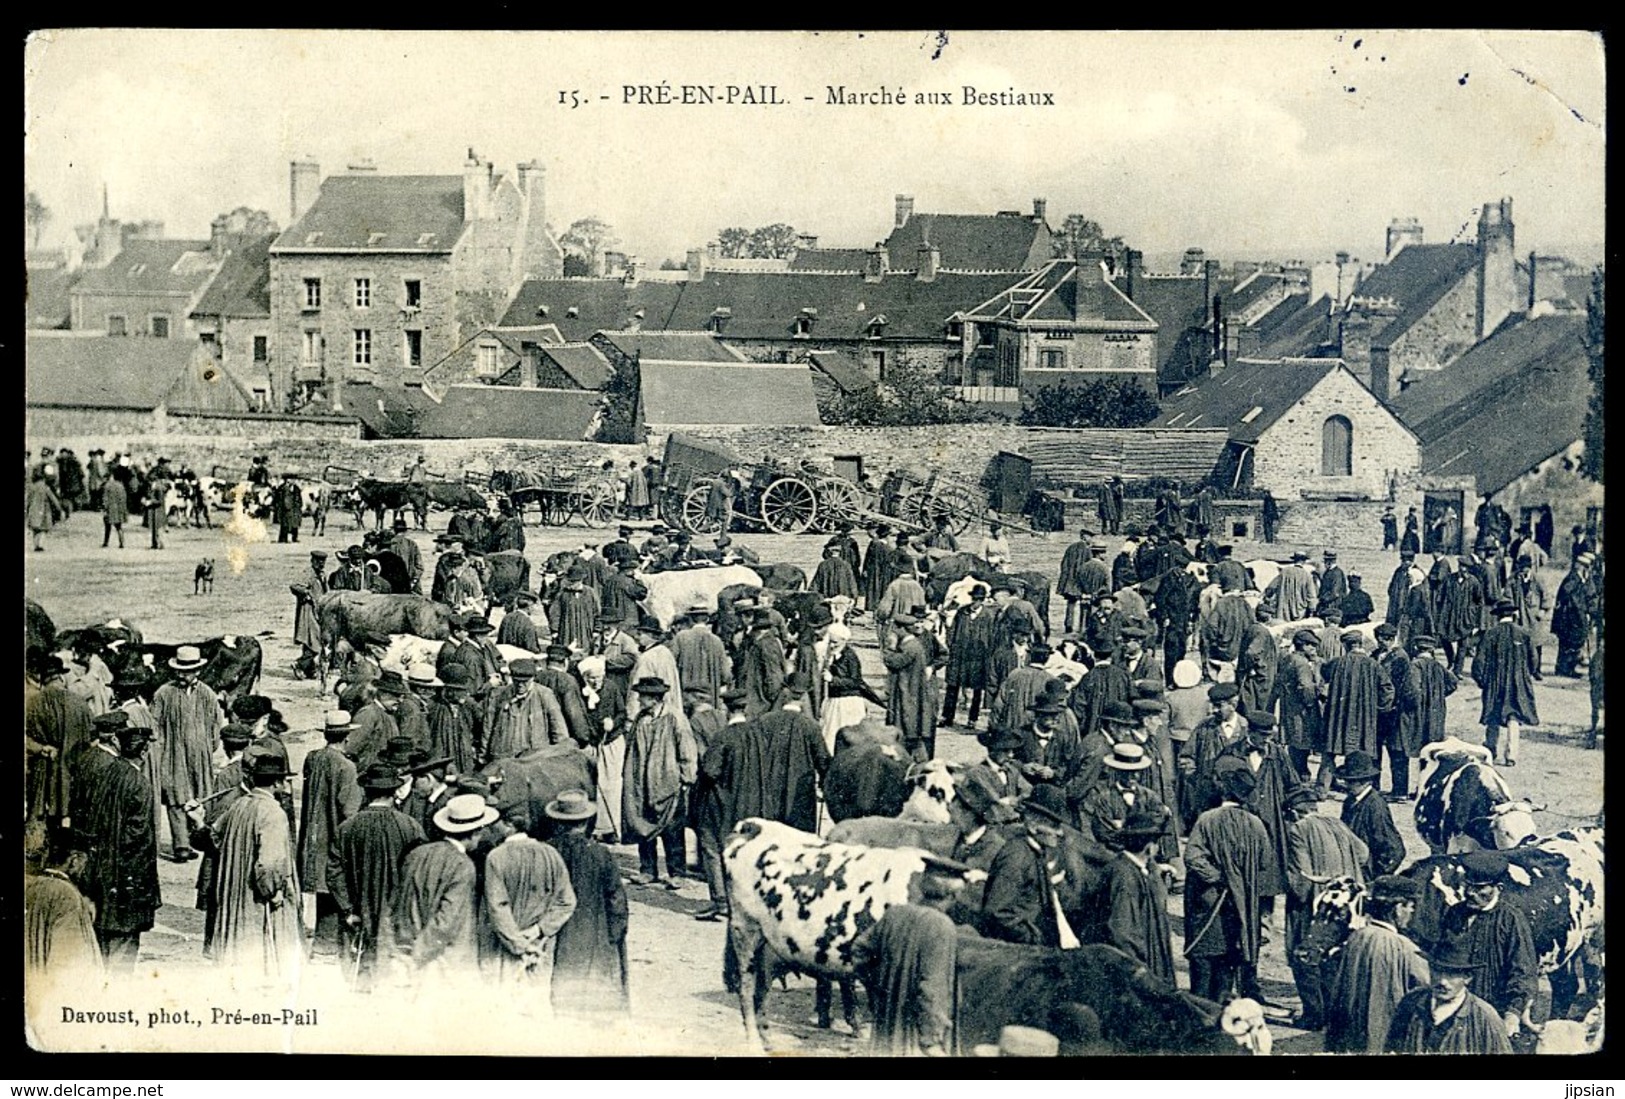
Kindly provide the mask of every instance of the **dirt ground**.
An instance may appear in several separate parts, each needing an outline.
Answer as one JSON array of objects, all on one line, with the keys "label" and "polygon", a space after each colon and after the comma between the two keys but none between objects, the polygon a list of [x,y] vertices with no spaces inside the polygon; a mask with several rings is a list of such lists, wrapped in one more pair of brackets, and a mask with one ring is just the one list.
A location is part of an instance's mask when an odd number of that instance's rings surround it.
[{"label": "dirt ground", "polygon": [[[726,925],[691,918],[706,903],[704,885],[689,879],[678,892],[629,886],[632,910],[628,947],[633,1014],[626,1024],[585,1028],[525,1025],[507,1011],[481,1022],[479,1003],[403,1003],[387,998],[356,999],[345,991],[335,963],[312,963],[298,992],[297,1003],[324,1005],[320,1026],[177,1030],[162,1027],[52,1032],[47,1044],[128,1049],[212,1048],[329,1050],[350,1052],[653,1053],[725,1055],[743,1050],[737,1002],[723,991],[720,969]],[[227,634],[256,634],[265,648],[265,671],[258,690],[272,698],[295,730],[288,736],[294,770],[320,741],[321,713],[333,704],[310,682],[292,678],[294,598],[288,592],[313,547],[335,554],[359,538],[344,515],[332,518],[326,536],[287,545],[216,529],[170,529],[165,550],[151,550],[140,527],[127,531],[128,549],[102,549],[100,516],[78,514],[47,536],[47,552],[29,553],[25,536],[25,593],[45,607],[59,628],[87,625],[117,616],[136,624],[149,640],[178,643]],[[1536,818],[1543,834],[1592,822],[1603,805],[1602,754],[1582,747],[1590,715],[1587,683],[1549,675],[1535,687],[1543,725],[1526,731],[1518,767],[1504,773],[1516,793],[1548,807]],[[226,996],[201,957],[202,914],[194,908],[196,865],[160,862],[164,905],[142,946],[140,1005],[202,1006],[225,999],[239,1003],[248,990]],[[786,991],[774,990],[765,1017],[776,1053],[848,1057],[863,1050],[856,1038],[813,1028],[812,982],[791,977]],[[824,538],[743,533],[734,536],[769,561],[815,569]],[[606,541],[613,533],[576,526],[529,528],[527,555],[537,567],[553,551]],[[1011,537],[1018,567],[1056,575],[1068,534]],[[1265,995],[1278,1005],[1298,1006],[1277,926],[1260,963]],[[1343,550],[1345,569],[1364,574],[1379,614],[1396,555]],[[1477,687],[1466,679],[1450,703],[1449,733],[1481,743]],[[939,734],[939,755],[964,762],[980,758],[982,749],[964,729]],[[1318,1052],[1319,1037],[1275,1025],[1278,1053]],[[1394,816],[1412,858],[1426,854],[1407,804],[1394,806]],[[883,675],[872,631],[864,621],[854,633],[867,669],[878,683]],[[205,556],[217,561],[213,594],[192,595],[193,568]],[[1235,556],[1284,558],[1297,546],[1240,544]],[[1187,980],[1180,954],[1178,897],[1173,922],[1181,983]],[[622,868],[636,869],[632,848],[616,849]],[[431,536],[416,534],[426,562],[433,560]],[[1055,598],[1050,615],[1058,633],[1065,605]],[[430,526],[443,529],[447,516],[437,513]],[[981,532],[969,532],[963,540],[978,544]],[[1547,576],[1553,593],[1562,574]]]}]

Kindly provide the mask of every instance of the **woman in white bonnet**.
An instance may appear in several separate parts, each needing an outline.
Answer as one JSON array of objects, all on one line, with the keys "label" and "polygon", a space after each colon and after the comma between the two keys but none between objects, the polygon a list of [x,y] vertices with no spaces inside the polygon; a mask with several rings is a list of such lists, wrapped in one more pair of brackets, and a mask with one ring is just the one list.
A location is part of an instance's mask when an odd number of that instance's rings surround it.
[{"label": "woman in white bonnet", "polygon": [[827,748],[833,754],[837,734],[841,729],[861,723],[867,715],[866,698],[879,704],[879,700],[864,679],[858,654],[850,647],[851,629],[837,621],[828,627],[827,638],[828,648],[819,661],[825,685],[825,699],[821,713],[821,731]]}]

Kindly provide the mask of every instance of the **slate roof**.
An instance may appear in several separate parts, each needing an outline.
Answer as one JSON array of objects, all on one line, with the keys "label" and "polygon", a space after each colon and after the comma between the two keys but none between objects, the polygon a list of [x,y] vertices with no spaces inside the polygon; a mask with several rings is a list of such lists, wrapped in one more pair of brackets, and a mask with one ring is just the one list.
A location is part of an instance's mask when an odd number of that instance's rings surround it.
[{"label": "slate roof", "polygon": [[417,436],[424,438],[492,438],[582,440],[602,396],[595,392],[465,384],[448,386],[438,403],[428,405],[417,416]]},{"label": "slate roof", "polygon": [[793,271],[833,271],[857,273],[866,270],[869,254],[867,250],[859,248],[815,248],[811,249],[800,249],[790,260],[789,269]]},{"label": "slate roof", "polygon": [[1157,322],[1113,284],[1105,281],[1081,281],[1077,276],[1077,262],[1057,259],[966,313],[967,319],[984,320],[1002,319],[1035,322],[1050,321],[1119,324],[1131,330],[1152,330]]},{"label": "slate roof", "polygon": [[1373,347],[1387,347],[1433,307],[1446,293],[1475,268],[1479,255],[1475,244],[1408,245],[1390,261],[1374,270],[1355,291],[1355,298],[1393,298],[1399,312],[1372,334]]},{"label": "slate roof", "polygon": [[627,357],[673,361],[689,361],[736,362],[744,361],[744,356],[720,341],[712,333],[704,331],[649,331],[648,330],[604,331],[596,334]]},{"label": "slate roof", "polygon": [[193,316],[270,317],[269,279],[269,250],[277,234],[269,234],[251,238],[241,246],[229,252],[217,273],[192,311]]},{"label": "slate roof", "polygon": [[874,388],[877,384],[859,360],[843,351],[822,350],[810,352],[807,358],[813,368],[828,378],[835,388],[844,393],[855,393]]},{"label": "slate roof", "polygon": [[25,328],[34,329],[64,329],[69,327],[71,316],[71,301],[70,292],[76,281],[76,274],[58,266],[58,268],[34,269],[26,270]]},{"label": "slate roof", "polygon": [[640,280],[634,287],[617,278],[560,278],[556,279],[529,279],[524,282],[505,312],[501,322],[503,327],[545,324],[555,325],[567,343],[582,343],[599,331],[625,329],[637,309],[645,310],[645,327],[660,328],[685,284]]},{"label": "slate roof", "polygon": [[552,360],[582,390],[601,390],[612,375],[613,370],[610,363],[597,348],[590,344],[567,344],[546,347],[541,351],[545,357]]},{"label": "slate roof", "polygon": [[318,197],[301,218],[277,237],[272,252],[353,249],[381,251],[450,252],[464,230],[463,181],[462,176],[416,176],[334,175],[323,179]]},{"label": "slate roof", "polygon": [[647,425],[781,425],[812,426],[821,424],[807,364],[776,364],[696,362],[669,362],[645,358],[640,361],[642,421]]},{"label": "slate roof", "polygon": [[251,405],[245,391],[196,341],[75,335],[27,336],[25,356],[25,398],[27,405],[57,407],[151,411],[159,407],[213,411],[244,411]]},{"label": "slate roof", "polygon": [[1331,302],[1325,294],[1311,303],[1308,292],[1291,296],[1264,316],[1254,327],[1262,336],[1255,357],[1272,359],[1305,356],[1328,357],[1319,353],[1327,350],[1326,341]]},{"label": "slate roof", "polygon": [[400,386],[382,387],[366,383],[345,383],[342,415],[352,416],[363,423],[369,438],[402,438],[415,436],[419,409],[434,403],[421,391]]},{"label": "slate roof", "polygon": [[[1158,324],[1158,382],[1171,382],[1181,377],[1179,368],[1190,361],[1201,348],[1193,348],[1185,338],[1188,329],[1204,327],[1207,314],[1205,280],[1198,277],[1144,277],[1135,279],[1133,302]],[[1210,352],[1199,365],[1204,366]]]},{"label": "slate roof", "polygon": [[84,269],[74,289],[75,293],[91,295],[120,295],[139,296],[173,294],[189,295],[202,288],[216,270],[208,241],[188,240],[155,240],[140,238],[128,240],[118,255],[106,267]]},{"label": "slate roof", "polygon": [[1254,272],[1232,288],[1224,304],[1226,314],[1235,315],[1244,311],[1264,298],[1278,295],[1285,277],[1283,273],[1259,270]]},{"label": "slate roof", "polygon": [[1043,223],[1024,215],[1004,215],[913,214],[902,226],[895,227],[885,242],[890,268],[913,271],[918,266],[920,245],[929,243],[939,250],[941,268],[963,271],[991,271],[1014,272],[1033,269],[1049,259],[1049,230]]},{"label": "slate roof", "polygon": [[[1583,314],[1559,314],[1536,318],[1499,331],[1478,344],[1445,369],[1420,373],[1415,381],[1393,396],[1389,404],[1397,415],[1424,440],[1473,414],[1473,401],[1489,398],[1491,391],[1500,391],[1532,371],[1561,373],[1576,363],[1583,376],[1586,359],[1583,341],[1586,324]],[[1590,387],[1588,382],[1579,398],[1582,405]]]},{"label": "slate roof", "polygon": [[[1499,369],[1499,377],[1458,396],[1453,405],[1415,429],[1421,441],[1422,471],[1430,475],[1473,475],[1479,493],[1493,493],[1582,438],[1591,385],[1587,373],[1587,358],[1577,339],[1584,318],[1554,317],[1534,321],[1477,347],[1468,355],[1550,320],[1553,331],[1529,336],[1531,357],[1522,358],[1513,370]],[[1515,347],[1500,348],[1498,369],[1517,358]],[[1466,356],[1438,374],[1441,383],[1467,361]],[[1484,370],[1483,362],[1473,365],[1475,373]]]},{"label": "slate roof", "polygon": [[1232,440],[1252,443],[1333,370],[1344,369],[1339,359],[1292,359],[1277,361],[1241,359],[1216,375],[1203,378],[1161,401],[1161,415],[1151,426],[1161,428],[1226,428]]}]

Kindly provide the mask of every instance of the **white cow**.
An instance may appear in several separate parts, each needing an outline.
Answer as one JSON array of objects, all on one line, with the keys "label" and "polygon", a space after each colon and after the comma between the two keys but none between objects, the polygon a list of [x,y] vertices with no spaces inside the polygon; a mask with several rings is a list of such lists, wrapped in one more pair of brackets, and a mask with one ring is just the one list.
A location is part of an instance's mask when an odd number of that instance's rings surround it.
[{"label": "white cow", "polygon": [[739,565],[678,570],[639,575],[650,593],[643,603],[648,611],[657,618],[663,628],[668,628],[674,619],[696,603],[702,603],[715,612],[719,593],[725,588],[736,585],[762,588],[762,578],[750,568]]},{"label": "white cow", "polygon": [[[421,668],[433,672],[443,641],[425,639],[409,634],[391,634],[391,643],[379,659],[380,667],[400,671],[407,675],[415,668]],[[512,645],[497,644],[496,648],[507,665],[518,659],[535,659],[537,654]]]}]

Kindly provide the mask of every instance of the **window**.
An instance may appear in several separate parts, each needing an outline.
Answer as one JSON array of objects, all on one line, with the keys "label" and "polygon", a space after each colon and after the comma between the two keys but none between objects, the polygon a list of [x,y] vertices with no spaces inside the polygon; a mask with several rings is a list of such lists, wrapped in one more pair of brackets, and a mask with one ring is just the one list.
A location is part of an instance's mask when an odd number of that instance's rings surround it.
[{"label": "window", "polygon": [[409,279],[404,282],[405,290],[405,305],[409,308],[417,308],[421,306],[422,294],[422,287],[421,280]]},{"label": "window", "polygon": [[1347,477],[1352,475],[1352,424],[1346,417],[1335,415],[1324,421],[1322,436],[1322,476],[1335,477]]},{"label": "window", "polygon": [[264,336],[253,336],[253,361],[257,363],[263,363],[268,361],[268,337]]},{"label": "window", "polygon": [[405,330],[405,342],[404,346],[405,360],[405,367],[422,367],[422,330]]},{"label": "window", "polygon": [[302,361],[308,364],[315,364],[321,361],[322,340],[321,333],[315,330],[308,330],[303,333],[302,350]]},{"label": "window", "polygon": [[217,347],[219,342],[217,333],[208,331],[199,333],[199,339],[205,345],[211,347]]},{"label": "window", "polygon": [[881,381],[887,381],[886,368],[886,353],[883,351],[875,351],[874,356],[876,367],[876,376]]},{"label": "window", "polygon": [[497,374],[498,362],[498,346],[494,343],[483,343],[477,347],[477,371],[482,376],[490,376]]},{"label": "window", "polygon": [[253,403],[256,411],[264,412],[269,411],[269,401],[267,391],[262,388],[256,388],[252,391],[253,397]]},{"label": "window", "polygon": [[317,278],[305,278],[303,282],[304,292],[304,308],[308,310],[321,309],[321,280]]},{"label": "window", "polygon": [[354,282],[354,304],[356,308],[369,308],[371,301],[371,293],[370,278],[356,278]]},{"label": "window", "polygon": [[353,364],[360,366],[372,365],[372,331],[368,329],[354,329],[353,334]]},{"label": "window", "polygon": [[112,314],[107,317],[106,329],[109,336],[124,336],[128,334],[126,317],[122,315]]},{"label": "window", "polygon": [[1047,370],[1060,370],[1065,369],[1065,352],[1058,349],[1045,349],[1040,352],[1040,368]]},{"label": "window", "polygon": [[149,330],[151,335],[156,338],[168,338],[170,334],[170,319],[167,315],[155,314],[150,317],[149,324]]}]

